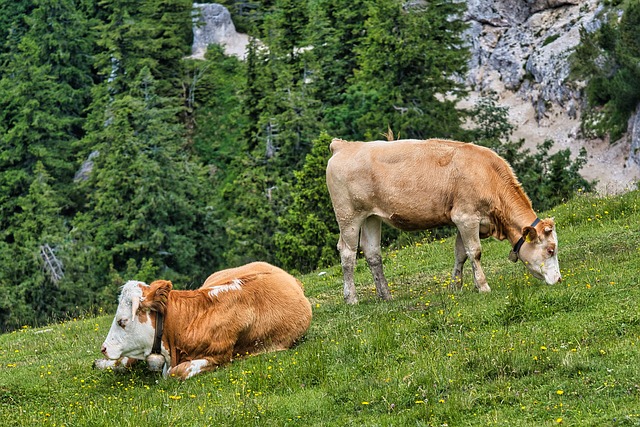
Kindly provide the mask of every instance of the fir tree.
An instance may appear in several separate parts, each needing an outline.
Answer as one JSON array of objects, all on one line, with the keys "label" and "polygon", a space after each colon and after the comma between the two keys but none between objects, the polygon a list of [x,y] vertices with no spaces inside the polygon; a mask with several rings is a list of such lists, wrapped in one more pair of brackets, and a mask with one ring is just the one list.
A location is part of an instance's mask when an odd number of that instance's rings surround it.
[{"label": "fir tree", "polygon": [[358,137],[368,139],[375,138],[390,127],[396,135],[406,138],[455,137],[459,132],[461,115],[455,108],[455,98],[465,93],[461,84],[453,78],[465,72],[468,53],[464,47],[460,36],[465,25],[461,20],[464,3],[448,0],[434,1],[406,10],[401,2],[394,0],[385,0],[369,3],[368,19],[364,24],[366,35],[356,51],[358,62],[353,81],[347,92],[344,108],[345,127]]},{"label": "fir tree", "polygon": [[335,248],[339,233],[327,187],[325,171],[327,162],[331,154],[329,148],[331,137],[323,132],[313,143],[313,147],[310,153],[306,156],[303,168],[295,173],[295,182],[291,188],[292,201],[285,214],[279,218],[278,231],[275,237],[278,262],[285,268],[296,271],[307,272],[321,266],[327,266],[339,261]]},{"label": "fir tree", "polygon": [[[92,131],[85,143],[99,153],[95,160],[94,168],[86,184],[87,207],[76,219],[74,225],[75,253],[85,270],[75,272],[85,276],[96,292],[109,284],[103,280],[111,270],[114,277],[137,272],[150,262],[156,267],[159,274],[168,279],[173,278],[192,285],[210,274],[209,265],[215,265],[209,220],[209,210],[205,204],[209,198],[207,176],[202,168],[188,158],[182,149],[184,129],[176,119],[180,107],[175,107],[175,100],[158,96],[151,71],[145,67],[131,85],[131,91],[116,96],[103,115],[103,127]],[[82,258],[88,253],[94,259],[90,266]]]},{"label": "fir tree", "polygon": [[62,251],[68,231],[60,212],[59,199],[50,184],[52,180],[41,162],[37,162],[34,168],[33,177],[28,192],[16,201],[21,211],[15,215],[16,225],[13,232],[15,243],[11,245],[4,245],[0,259],[0,283],[2,287],[10,288],[11,292],[0,303],[0,329],[12,328],[36,322],[43,323],[66,312],[73,312],[75,299],[73,292],[68,292],[64,278],[64,265],[62,257]]}]

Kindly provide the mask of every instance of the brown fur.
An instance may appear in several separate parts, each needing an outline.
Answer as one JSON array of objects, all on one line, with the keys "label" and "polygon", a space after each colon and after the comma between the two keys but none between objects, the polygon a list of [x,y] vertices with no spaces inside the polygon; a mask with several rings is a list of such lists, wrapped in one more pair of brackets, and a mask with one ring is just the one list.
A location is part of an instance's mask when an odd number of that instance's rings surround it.
[{"label": "brown fur", "polygon": [[[199,290],[185,291],[172,290],[171,281],[154,281],[145,292],[141,307],[160,312],[165,315],[163,345],[169,349],[172,369],[170,375],[185,378],[189,360],[206,359],[210,364],[203,370],[208,370],[229,362],[234,357],[290,348],[305,332],[310,324],[312,315],[310,303],[305,297],[300,282],[295,278],[277,267],[259,262],[211,274]],[[242,281],[241,290],[220,291],[216,296],[210,293],[212,288],[231,284],[235,280]]]},{"label": "brown fur", "polygon": [[340,231],[339,247],[345,278],[345,299],[351,303],[356,302],[351,269],[359,241],[374,275],[379,296],[386,299],[390,297],[381,267],[380,252],[380,220],[402,230],[421,230],[448,225],[456,225],[459,231],[454,278],[459,279],[464,261],[469,255],[474,265],[474,281],[479,290],[489,291],[479,262],[480,256],[479,238],[492,236],[500,240],[507,239],[513,244],[522,236],[523,228],[531,224],[536,217],[530,202],[508,163],[490,149],[472,144],[438,139],[424,140],[400,140],[393,142],[350,142],[335,138],[329,146],[333,154],[327,166],[327,183]]}]

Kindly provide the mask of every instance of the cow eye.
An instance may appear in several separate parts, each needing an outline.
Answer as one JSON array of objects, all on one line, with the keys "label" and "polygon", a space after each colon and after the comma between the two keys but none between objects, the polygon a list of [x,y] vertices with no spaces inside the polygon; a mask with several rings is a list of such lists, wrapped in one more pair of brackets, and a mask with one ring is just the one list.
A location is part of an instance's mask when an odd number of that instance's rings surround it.
[{"label": "cow eye", "polygon": [[555,249],[551,248],[549,248],[548,250],[547,248],[547,253],[551,256],[553,256],[555,253]]},{"label": "cow eye", "polygon": [[120,327],[124,329],[126,326],[128,322],[129,321],[125,318],[122,318],[117,321],[117,322]]}]

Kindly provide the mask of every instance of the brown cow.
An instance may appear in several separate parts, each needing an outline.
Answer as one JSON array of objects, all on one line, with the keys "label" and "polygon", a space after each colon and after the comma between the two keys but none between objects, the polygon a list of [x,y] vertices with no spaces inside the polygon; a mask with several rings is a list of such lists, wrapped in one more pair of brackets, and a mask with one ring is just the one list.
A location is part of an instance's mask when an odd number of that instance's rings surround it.
[{"label": "brown cow", "polygon": [[330,146],[333,154],[327,165],[327,183],[340,231],[339,248],[344,278],[344,298],[347,303],[356,303],[357,299],[353,276],[356,254],[359,242],[372,272],[379,298],[390,299],[390,293],[383,273],[380,246],[381,221],[402,230],[422,230],[445,225],[455,225],[458,230],[455,246],[455,262],[452,277],[456,288],[461,285],[463,265],[467,258],[471,259],[475,285],[480,292],[490,291],[480,263],[481,253],[480,239],[492,236],[500,240],[508,239],[513,247],[509,258],[515,262],[520,258],[534,277],[553,284],[561,280],[557,254],[557,238],[553,219],[538,220],[530,202],[507,162],[490,149],[472,144],[438,139],[361,142],[350,142],[334,138]]},{"label": "brown cow", "polygon": [[160,353],[164,359],[163,375],[185,379],[231,361],[232,357],[290,348],[305,332],[310,324],[312,315],[310,303],[304,296],[302,285],[298,280],[281,269],[266,263],[258,262],[222,271],[210,275],[201,288],[194,290],[172,290],[172,282],[160,280],[147,285],[133,280],[123,286],[116,315],[101,350],[106,357],[95,362],[97,368],[111,368],[131,363],[131,359],[144,359],[153,353]]}]

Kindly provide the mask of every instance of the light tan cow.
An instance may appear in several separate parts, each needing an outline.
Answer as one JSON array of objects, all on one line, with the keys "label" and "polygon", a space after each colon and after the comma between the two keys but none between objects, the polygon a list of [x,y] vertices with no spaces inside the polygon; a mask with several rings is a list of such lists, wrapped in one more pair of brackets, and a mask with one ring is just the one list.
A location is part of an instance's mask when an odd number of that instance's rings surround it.
[{"label": "light tan cow", "polygon": [[97,360],[93,366],[104,369],[130,365],[135,359],[150,361],[150,356],[157,356],[164,375],[181,379],[186,379],[231,361],[234,357],[286,349],[300,339],[310,325],[312,314],[310,303],[304,295],[301,283],[288,273],[267,263],[257,262],[212,274],[198,290],[173,290],[171,281],[159,280],[147,285],[141,282],[129,281],[123,286],[119,299],[119,305],[110,330],[102,346],[102,352],[106,358]]},{"label": "light tan cow", "polygon": [[338,246],[344,277],[344,296],[346,303],[357,303],[353,274],[357,250],[359,242],[374,278],[378,296],[390,300],[390,293],[383,273],[380,246],[381,221],[402,230],[421,230],[453,224],[458,230],[455,246],[455,262],[452,277],[456,288],[461,285],[463,265],[467,258],[471,259],[475,285],[480,292],[490,291],[480,263],[481,253],[480,238],[493,237],[500,240],[508,239],[513,248],[509,257],[513,261],[522,260],[532,275],[551,284],[562,280],[557,257],[557,236],[553,219],[539,220],[529,200],[507,162],[490,149],[472,144],[438,139],[361,142],[351,142],[335,138],[330,145],[333,154],[328,163],[326,179],[340,231]]}]

